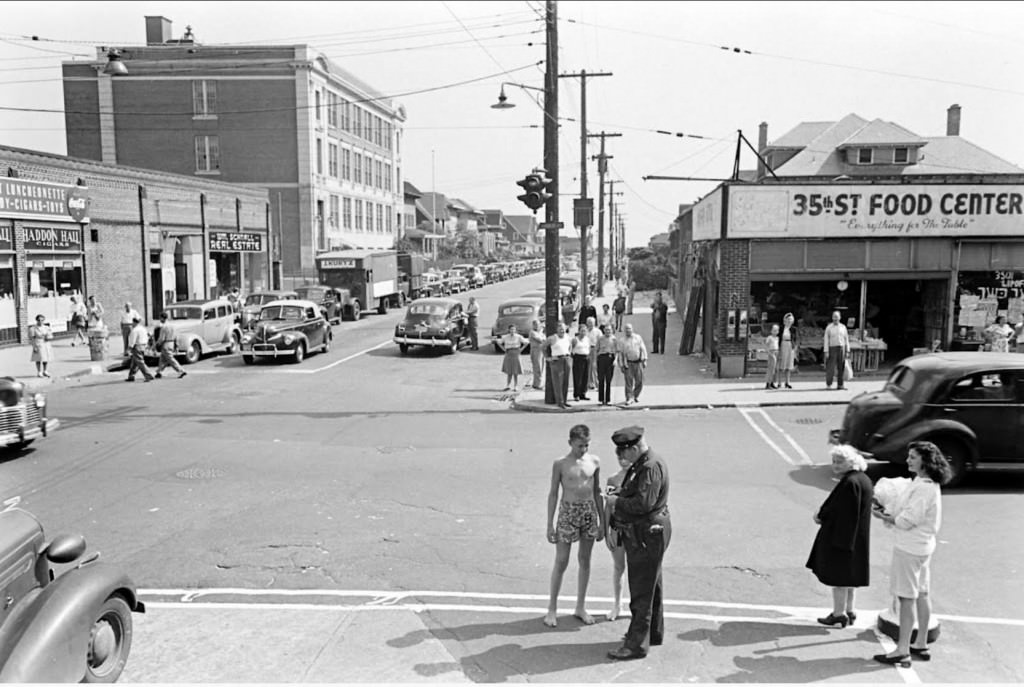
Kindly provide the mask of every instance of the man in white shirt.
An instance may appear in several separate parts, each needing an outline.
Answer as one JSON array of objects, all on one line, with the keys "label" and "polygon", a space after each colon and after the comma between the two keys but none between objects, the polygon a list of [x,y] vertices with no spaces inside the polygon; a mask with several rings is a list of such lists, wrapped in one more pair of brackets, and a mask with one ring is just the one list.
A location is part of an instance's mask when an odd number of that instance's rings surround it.
[{"label": "man in white shirt", "polygon": [[548,377],[551,381],[556,405],[563,409],[569,407],[566,399],[568,392],[568,384],[571,371],[570,355],[572,342],[571,337],[567,336],[565,322],[558,322],[556,326],[556,333],[548,338],[545,344],[546,359],[548,364]]},{"label": "man in white shirt", "polygon": [[634,333],[632,324],[626,324],[624,328],[625,336],[621,339],[619,348],[620,366],[623,372],[625,380],[625,394],[626,400],[624,405],[629,405],[637,403],[643,387],[645,369],[648,356],[644,341],[639,334]]},{"label": "man in white shirt", "polygon": [[130,353],[130,362],[128,376],[125,381],[134,382],[137,371],[141,371],[145,382],[151,382],[155,377],[146,364],[144,354],[149,341],[149,331],[141,321],[141,317],[136,316],[133,321],[133,325],[128,338],[128,349]]},{"label": "man in white shirt", "polygon": [[823,340],[823,347],[826,371],[826,388],[831,389],[834,377],[838,381],[837,389],[844,390],[845,359],[849,356],[850,346],[848,331],[845,325],[841,321],[841,314],[837,311],[833,311],[831,323],[825,329]]},{"label": "man in white shirt", "polygon": [[130,302],[126,302],[120,317],[120,323],[123,341],[124,351],[124,357],[130,356],[129,336],[133,328],[136,321],[141,321],[141,317],[137,310],[135,310]]}]

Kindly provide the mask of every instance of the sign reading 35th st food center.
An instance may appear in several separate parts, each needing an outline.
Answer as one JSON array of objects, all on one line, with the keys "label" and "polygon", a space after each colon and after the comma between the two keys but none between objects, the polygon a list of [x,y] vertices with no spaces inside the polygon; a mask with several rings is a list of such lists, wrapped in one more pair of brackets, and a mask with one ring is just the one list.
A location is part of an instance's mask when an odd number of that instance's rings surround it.
[{"label": "sign reading 35th st food center", "polygon": [[953,236],[1018,236],[1024,233],[1024,185],[835,185],[730,187],[727,238],[797,238],[802,237],[889,238]]}]

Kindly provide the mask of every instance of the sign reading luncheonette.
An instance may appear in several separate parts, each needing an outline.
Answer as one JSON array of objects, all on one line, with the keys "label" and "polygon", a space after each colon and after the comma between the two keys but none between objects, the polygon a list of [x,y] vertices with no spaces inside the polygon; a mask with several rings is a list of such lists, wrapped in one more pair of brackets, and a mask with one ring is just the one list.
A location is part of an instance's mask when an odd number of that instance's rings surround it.
[{"label": "sign reading luncheonette", "polygon": [[86,194],[87,188],[80,186],[65,185],[6,177],[0,177],[0,217],[8,218],[66,222],[88,223],[89,200]]},{"label": "sign reading luncheonette", "polygon": [[[831,184],[827,185],[799,185],[729,186],[727,238],[884,238],[984,236],[1019,236],[1024,233],[1024,185],[872,185]],[[695,208],[694,241],[721,238],[718,228],[697,221],[701,206],[700,202]]]},{"label": "sign reading luncheonette", "polygon": [[214,251],[237,252],[263,252],[262,234],[235,232],[210,232],[209,243],[209,250]]}]

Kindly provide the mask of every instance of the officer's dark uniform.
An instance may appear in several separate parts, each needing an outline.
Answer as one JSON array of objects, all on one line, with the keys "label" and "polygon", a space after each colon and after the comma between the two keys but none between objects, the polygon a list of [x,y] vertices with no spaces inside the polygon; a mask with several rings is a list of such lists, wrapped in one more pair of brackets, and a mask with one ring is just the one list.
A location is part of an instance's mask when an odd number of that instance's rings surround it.
[{"label": "officer's dark uniform", "polygon": [[[613,525],[621,533],[627,559],[631,620],[623,646],[634,655],[615,658],[642,657],[651,645],[661,645],[664,637],[663,597],[661,574],[662,560],[671,537],[671,524],[667,505],[669,485],[669,477],[666,463],[653,451],[649,449],[627,469],[613,512]],[[645,430],[641,427],[629,427],[614,433],[612,438],[617,447],[630,447],[639,442]]]}]

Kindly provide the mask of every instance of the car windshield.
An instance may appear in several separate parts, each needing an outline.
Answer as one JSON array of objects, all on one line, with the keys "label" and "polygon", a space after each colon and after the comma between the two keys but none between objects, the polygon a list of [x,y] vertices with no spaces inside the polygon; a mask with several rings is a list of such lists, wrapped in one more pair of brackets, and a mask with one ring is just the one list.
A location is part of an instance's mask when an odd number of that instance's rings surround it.
[{"label": "car windshield", "polygon": [[280,305],[265,307],[261,310],[259,318],[261,321],[304,320],[304,314],[302,306],[288,306]]},{"label": "car windshield", "polygon": [[527,315],[533,314],[534,310],[533,306],[524,304],[516,304],[514,305],[510,305],[502,306],[499,310],[499,316],[504,316]]},{"label": "car windshield", "polygon": [[431,317],[445,317],[447,313],[446,308],[442,306],[434,304],[414,304],[409,307],[407,315],[412,316],[416,316],[420,317],[424,316]]},{"label": "car windshield", "polygon": [[268,294],[250,294],[245,301],[245,305],[250,306],[256,306],[261,305],[275,298]]},{"label": "car windshield", "polygon": [[885,390],[899,397],[906,395],[913,387],[915,378],[913,370],[906,366],[897,366],[892,372],[886,382],[885,386]]},{"label": "car windshield", "polygon": [[170,320],[198,320],[202,318],[202,310],[198,307],[170,307],[166,311]]},{"label": "car windshield", "polygon": [[327,290],[322,287],[301,287],[296,289],[296,290],[300,297],[306,300],[314,300],[314,301],[323,299],[327,295]]}]

